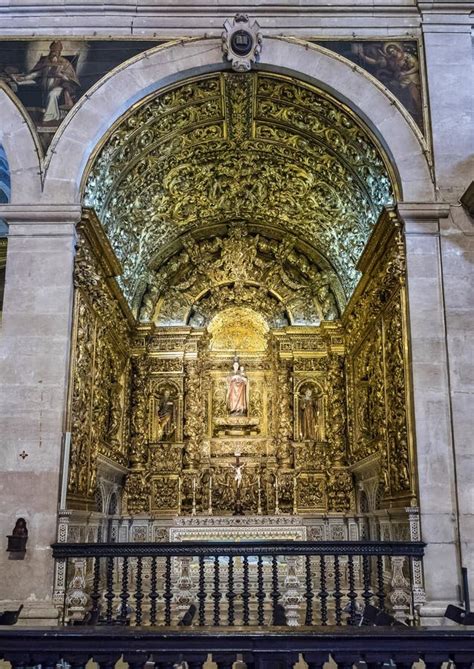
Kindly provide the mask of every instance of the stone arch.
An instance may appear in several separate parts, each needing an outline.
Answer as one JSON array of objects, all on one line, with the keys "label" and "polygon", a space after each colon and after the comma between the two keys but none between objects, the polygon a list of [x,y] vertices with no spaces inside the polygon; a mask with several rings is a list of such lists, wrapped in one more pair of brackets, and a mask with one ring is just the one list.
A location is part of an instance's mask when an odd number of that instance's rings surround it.
[{"label": "stone arch", "polygon": [[[168,84],[205,72],[227,69],[229,65],[223,64],[220,40],[198,39],[165,45],[144,53],[117,69],[102,80],[78,103],[51,145],[46,163],[44,198],[56,202],[81,203],[81,187],[87,167],[102,139],[126,110],[138,100]],[[327,91],[350,106],[357,115],[364,121],[381,144],[390,159],[398,181],[399,198],[408,201],[432,201],[434,197],[433,185],[422,142],[413,127],[392,96],[362,71],[321,47],[291,40],[267,37],[258,69],[282,72],[307,80]]]},{"label": "stone arch", "polygon": [[[9,88],[0,84],[0,104],[2,111],[2,122],[0,128],[0,141],[4,154],[4,158],[0,155],[1,159],[7,161],[9,169],[8,198],[7,202],[15,204],[39,201],[41,197],[41,149],[31,122],[30,118]],[[0,188],[4,191],[2,187],[2,178],[0,173]],[[0,204],[6,204],[4,200],[0,198]]]}]

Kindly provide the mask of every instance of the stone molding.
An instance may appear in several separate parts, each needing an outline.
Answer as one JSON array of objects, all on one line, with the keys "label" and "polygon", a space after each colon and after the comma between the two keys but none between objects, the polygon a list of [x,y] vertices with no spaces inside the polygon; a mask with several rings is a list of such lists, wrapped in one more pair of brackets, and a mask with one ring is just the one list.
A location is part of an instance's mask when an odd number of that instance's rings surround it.
[{"label": "stone molding", "polygon": [[399,202],[396,207],[396,211],[399,217],[404,223],[404,234],[407,236],[417,234],[437,235],[440,231],[440,219],[447,218],[450,212],[450,205],[446,203],[439,203]]},{"label": "stone molding", "polygon": [[402,218],[425,219],[434,219],[445,218],[449,215],[450,209],[450,205],[447,203],[429,202],[399,202],[396,208],[399,214]]},{"label": "stone molding", "polygon": [[30,225],[39,225],[59,223],[69,224],[80,222],[82,211],[82,206],[75,204],[20,204],[4,204],[0,206],[0,217],[4,218],[9,225],[15,224]]}]

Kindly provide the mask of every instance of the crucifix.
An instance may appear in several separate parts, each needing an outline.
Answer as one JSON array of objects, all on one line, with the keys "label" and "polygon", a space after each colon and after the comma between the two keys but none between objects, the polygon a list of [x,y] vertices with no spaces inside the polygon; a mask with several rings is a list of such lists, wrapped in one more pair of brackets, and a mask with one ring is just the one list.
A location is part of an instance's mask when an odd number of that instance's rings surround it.
[{"label": "crucifix", "polygon": [[231,467],[235,470],[234,479],[236,483],[236,491],[235,502],[234,515],[243,515],[242,509],[241,498],[241,489],[243,474],[243,468],[245,467],[245,463],[240,463],[240,452],[237,451],[235,454],[236,459],[235,464],[231,464]]}]

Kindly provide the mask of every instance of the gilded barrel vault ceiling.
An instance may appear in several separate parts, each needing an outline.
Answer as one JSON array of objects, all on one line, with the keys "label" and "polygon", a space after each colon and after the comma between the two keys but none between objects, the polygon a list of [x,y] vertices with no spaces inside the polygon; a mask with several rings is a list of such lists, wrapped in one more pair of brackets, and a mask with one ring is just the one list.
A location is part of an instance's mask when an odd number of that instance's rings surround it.
[{"label": "gilded barrel vault ceiling", "polygon": [[364,127],[334,99],[304,83],[277,74],[257,73],[217,73],[176,85],[139,103],[118,123],[94,160],[85,188],[85,205],[94,207],[123,266],[122,289],[134,312],[145,322],[207,324],[230,300],[235,307],[258,304],[270,327],[287,323],[308,324],[339,317],[359,278],[355,266],[382,206],[392,201],[392,185],[381,154]]}]

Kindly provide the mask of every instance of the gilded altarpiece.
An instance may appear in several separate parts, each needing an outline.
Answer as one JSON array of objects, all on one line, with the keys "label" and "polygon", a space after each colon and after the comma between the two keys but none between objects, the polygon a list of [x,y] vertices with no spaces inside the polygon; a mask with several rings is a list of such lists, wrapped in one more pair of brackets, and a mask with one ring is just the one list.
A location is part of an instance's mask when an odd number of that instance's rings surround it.
[{"label": "gilded altarpiece", "polygon": [[78,508],[94,508],[98,485],[98,463],[100,459],[127,471],[129,459],[128,448],[129,418],[128,414],[131,371],[129,360],[130,339],[132,318],[127,319],[127,310],[113,276],[119,274],[121,269],[96,218],[91,214],[87,214],[78,227],[78,239],[74,278],[75,286],[73,339],[69,410],[70,452],[68,490],[69,505]]},{"label": "gilded altarpiece", "polygon": [[346,311],[344,319],[347,347],[346,368],[347,372],[349,445],[351,469],[372,474],[376,471],[379,481],[375,504],[379,507],[401,507],[411,504],[416,495],[413,434],[411,426],[408,347],[406,314],[405,255],[403,232],[395,213],[389,209],[381,217],[358,264],[363,277]]},{"label": "gilded altarpiece", "polygon": [[[214,338],[205,328],[139,326],[132,350],[131,432],[132,448],[131,467],[126,490],[126,505],[129,513],[202,515],[263,514],[305,512],[348,511],[353,507],[352,482],[346,466],[345,398],[342,331],[338,323],[326,323],[318,328],[287,327],[268,331],[264,350],[222,350],[217,333]],[[246,380],[248,405],[234,414],[229,406],[229,390],[233,372]],[[134,440],[138,435],[147,432],[146,447]]]},{"label": "gilded altarpiece", "polygon": [[[126,480],[122,513],[163,516],[301,513],[353,513],[357,505],[354,477],[359,485],[361,464],[368,462],[377,469],[379,508],[404,506],[414,498],[413,451],[410,425],[405,308],[405,268],[402,230],[394,213],[387,210],[380,219],[358,265],[363,277],[342,319],[313,326],[276,324],[270,312],[258,311],[260,303],[242,302],[239,282],[228,284],[229,299],[220,296],[201,327],[195,321],[197,312],[190,311],[188,326],[137,322],[130,313],[114,278],[121,269],[95,217],[90,213],[80,225],[75,274],[75,317],[70,400],[71,450],[68,493],[71,506],[91,509],[98,487],[99,464],[106,461],[121,469]],[[256,250],[258,242],[245,235],[239,222],[219,244],[219,250],[243,240]],[[239,383],[245,389],[236,407],[229,398]],[[220,267],[221,256],[211,261]]]}]

